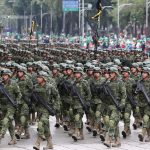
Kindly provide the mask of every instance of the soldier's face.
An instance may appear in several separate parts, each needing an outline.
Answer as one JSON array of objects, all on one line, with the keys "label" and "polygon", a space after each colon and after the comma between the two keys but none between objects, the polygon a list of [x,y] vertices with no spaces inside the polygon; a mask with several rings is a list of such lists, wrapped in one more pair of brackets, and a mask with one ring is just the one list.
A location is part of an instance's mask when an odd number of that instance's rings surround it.
[{"label": "soldier's face", "polygon": [[17,75],[20,79],[24,74],[24,72],[20,71],[17,73]]},{"label": "soldier's face", "polygon": [[111,72],[110,74],[110,78],[113,79],[116,77],[116,73],[115,72]]},{"label": "soldier's face", "polygon": [[9,75],[5,74],[3,74],[2,77],[3,80],[5,81],[9,79]]},{"label": "soldier's face", "polygon": [[129,77],[129,73],[127,72],[122,72],[122,75],[124,78]]},{"label": "soldier's face", "polygon": [[37,80],[39,84],[43,83],[44,80],[43,77],[37,77]]},{"label": "soldier's face", "polygon": [[55,74],[59,71],[57,69],[53,69],[52,72],[54,74]]},{"label": "soldier's face", "polygon": [[82,76],[81,73],[75,73],[74,75],[76,79],[82,78],[80,77]]},{"label": "soldier's face", "polygon": [[87,73],[87,75],[92,75],[93,73],[93,71],[92,70],[88,70]]},{"label": "soldier's face", "polygon": [[95,71],[94,76],[95,77],[97,78],[100,77],[100,73],[97,72],[97,74]]},{"label": "soldier's face", "polygon": [[131,72],[134,73],[136,72],[136,68],[131,68]]},{"label": "soldier's face", "polygon": [[63,70],[63,74],[66,75],[67,75],[67,71],[65,70]]},{"label": "soldier's face", "polygon": [[33,69],[32,67],[28,67],[27,69],[29,72],[34,70]]},{"label": "soldier's face", "polygon": [[67,69],[67,75],[71,75],[73,72],[71,69]]},{"label": "soldier's face", "polygon": [[110,77],[109,73],[105,73],[104,75],[105,79],[108,79]]},{"label": "soldier's face", "polygon": [[143,72],[142,75],[142,79],[148,78],[149,76],[150,75],[146,72]]}]

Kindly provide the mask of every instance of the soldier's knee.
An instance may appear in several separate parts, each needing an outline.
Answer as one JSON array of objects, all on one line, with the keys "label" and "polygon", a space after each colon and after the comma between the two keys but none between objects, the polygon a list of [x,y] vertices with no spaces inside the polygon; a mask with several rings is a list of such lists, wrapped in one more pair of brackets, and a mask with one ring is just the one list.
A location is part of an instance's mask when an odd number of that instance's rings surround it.
[{"label": "soldier's knee", "polygon": [[38,123],[38,129],[42,128],[43,126],[43,124],[40,120]]},{"label": "soldier's knee", "polygon": [[115,126],[115,121],[114,120],[110,120],[109,122],[109,126],[110,128],[114,128]]},{"label": "soldier's knee", "polygon": [[7,125],[9,121],[10,120],[6,117],[5,117],[2,122],[3,125]]},{"label": "soldier's knee", "polygon": [[80,119],[80,115],[78,114],[76,115],[75,116],[75,120],[77,123]]},{"label": "soldier's knee", "polygon": [[109,124],[109,116],[105,116],[104,119],[105,123],[108,124]]},{"label": "soldier's knee", "polygon": [[126,120],[130,119],[130,114],[129,113],[125,113],[124,116],[125,121]]},{"label": "soldier's knee", "polygon": [[100,117],[100,112],[98,111],[96,111],[95,116],[96,114],[96,118]]},{"label": "soldier's knee", "polygon": [[148,115],[144,115],[143,119],[144,123],[148,123],[149,121],[149,116]]}]

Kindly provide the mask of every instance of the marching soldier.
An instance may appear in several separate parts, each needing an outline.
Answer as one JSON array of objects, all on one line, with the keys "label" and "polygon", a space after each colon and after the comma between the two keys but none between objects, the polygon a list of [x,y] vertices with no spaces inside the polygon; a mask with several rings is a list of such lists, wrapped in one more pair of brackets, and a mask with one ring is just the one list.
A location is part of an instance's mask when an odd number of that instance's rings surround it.
[{"label": "marching soldier", "polygon": [[109,96],[107,97],[107,101],[109,101],[108,107],[107,108],[107,112],[105,118],[106,126],[108,133],[107,131],[106,137],[104,143],[105,146],[110,147],[117,147],[121,145],[120,137],[119,132],[119,126],[118,124],[120,120],[120,113],[117,107],[120,107],[118,108],[123,109],[125,107],[126,93],[126,89],[124,84],[119,78],[119,76],[118,69],[114,67],[110,67],[110,77],[109,81],[111,81],[107,83],[109,87],[109,88],[116,99],[118,101],[119,99],[118,105],[120,106],[116,106],[114,101],[112,100],[111,96]]},{"label": "marching soldier", "polygon": [[18,82],[17,82],[20,88],[21,94],[22,92],[22,97],[20,101],[19,108],[18,107],[19,111],[18,112],[20,116],[20,126],[16,134],[15,134],[17,139],[20,139],[21,137],[22,132],[25,131],[25,135],[21,138],[25,139],[29,139],[30,137],[28,126],[29,107],[31,107],[31,99],[30,101],[31,92],[33,88],[33,84],[30,78],[26,75],[27,69],[24,67],[20,67],[22,66],[18,67],[17,74]]},{"label": "marching soldier", "polygon": [[[127,135],[128,137],[131,133],[130,124],[130,120],[132,108],[135,108],[136,107],[136,103],[133,98],[133,90],[132,88],[135,83],[134,79],[130,78],[130,68],[128,67],[123,67],[121,72],[122,74],[122,79],[125,85],[127,93],[127,99],[125,105],[125,109],[122,115],[123,115],[124,125],[124,130],[122,132],[123,137],[126,138]],[[132,99],[132,103],[129,99],[129,98]]]},{"label": "marching soldier", "polygon": [[[37,85],[35,85],[33,92],[38,94],[38,97],[42,102],[47,104],[54,108],[56,111],[60,109],[59,102],[59,94],[55,87],[48,82],[47,83],[48,74],[46,72],[40,71],[37,76]],[[42,149],[44,150],[53,149],[52,138],[50,131],[49,119],[49,115],[51,115],[48,110],[48,109],[45,108],[43,104],[42,106],[39,102],[36,102],[36,108],[39,115],[38,130],[38,136],[35,145],[34,144],[33,149],[40,150],[40,146],[41,140],[46,138],[47,144],[47,146]]]},{"label": "marching soldier", "polygon": [[[141,132],[138,136],[140,142],[141,141],[143,142],[145,140],[145,142],[150,142],[150,101],[149,97],[147,97],[150,95],[150,68],[146,67],[144,67],[142,73],[142,77],[141,82],[140,80],[137,84],[137,87],[135,92],[138,93],[138,103],[137,108],[138,106],[139,111],[142,115],[143,121],[142,134]],[[144,91],[142,91],[141,87],[143,87],[143,89]],[[147,138],[145,139],[145,138],[147,134]],[[146,94],[149,95],[146,97]],[[145,94],[143,92],[147,93]]]},{"label": "marching soldier", "polygon": [[83,79],[83,69],[80,67],[76,67],[74,71],[74,74],[75,80],[72,87],[71,86],[72,90],[72,93],[73,107],[74,123],[75,127],[74,125],[75,130],[73,136],[72,134],[72,138],[75,140],[73,141],[82,140],[84,139],[83,130],[83,124],[82,120],[84,113],[83,107],[79,99],[81,99],[78,97],[81,97],[83,102],[88,107],[89,107],[91,99],[91,95],[90,88],[87,81]]},{"label": "marching soldier", "polygon": [[[15,129],[13,123],[15,112],[17,106],[15,105],[20,103],[21,95],[22,97],[18,84],[12,80],[11,81],[12,72],[10,70],[6,69],[2,71],[2,86],[5,91],[6,94],[2,93],[0,93],[1,113],[2,111],[2,126],[0,132],[0,141],[3,138],[6,133],[6,132],[8,128],[11,137],[11,141],[7,144],[12,145],[13,145],[17,143],[16,141],[15,134]],[[9,95],[9,101],[8,99],[7,95],[8,97]]]}]

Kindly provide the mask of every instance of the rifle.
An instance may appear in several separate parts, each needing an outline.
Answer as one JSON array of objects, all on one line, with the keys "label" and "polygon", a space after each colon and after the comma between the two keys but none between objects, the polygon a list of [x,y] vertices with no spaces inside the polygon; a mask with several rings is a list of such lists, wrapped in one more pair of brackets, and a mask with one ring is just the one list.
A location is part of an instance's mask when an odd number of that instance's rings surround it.
[{"label": "rifle", "polygon": [[44,108],[46,108],[51,115],[54,116],[56,115],[56,111],[52,108],[51,109],[51,105],[50,107],[49,104],[43,99],[37,94],[39,93],[33,92],[32,95],[33,100],[37,103],[41,104]]},{"label": "rifle", "polygon": [[85,112],[85,114],[88,114],[88,108],[86,104],[84,103],[83,99],[77,89],[76,85],[74,83],[72,86],[72,92],[71,92],[73,96],[77,96],[80,103],[82,107]]},{"label": "rifle", "polygon": [[104,85],[103,83],[103,89],[105,94],[109,95],[111,97],[112,101],[116,107],[119,111],[122,111],[119,105],[119,102],[118,102],[116,97],[114,96],[112,91],[110,87],[106,82]]},{"label": "rifle", "polygon": [[7,91],[4,87],[2,83],[0,83],[0,90],[3,95],[4,93],[4,95],[12,105],[15,109],[17,106],[17,102],[14,101],[9,95]]},{"label": "rifle", "polygon": [[132,94],[129,93],[128,90],[126,90],[127,94],[127,98],[130,102],[131,106],[134,108],[136,108],[137,104],[137,103],[133,97]]},{"label": "rifle", "polygon": [[137,89],[136,87],[135,93],[139,93],[140,92],[144,95],[145,99],[144,99],[146,102],[146,104],[147,102],[150,107],[150,99],[146,90],[142,82],[140,80],[137,84]]}]

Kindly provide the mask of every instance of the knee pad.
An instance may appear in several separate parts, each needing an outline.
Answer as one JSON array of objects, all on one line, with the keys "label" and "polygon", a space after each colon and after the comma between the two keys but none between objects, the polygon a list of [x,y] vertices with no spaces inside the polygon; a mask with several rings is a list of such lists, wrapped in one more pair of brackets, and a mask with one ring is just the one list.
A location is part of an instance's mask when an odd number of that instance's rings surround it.
[{"label": "knee pad", "polygon": [[76,115],[75,116],[75,121],[79,121],[80,119],[80,115],[78,114]]},{"label": "knee pad", "polygon": [[101,116],[99,115],[102,114],[98,111],[96,111],[95,115],[97,118]]},{"label": "knee pad", "polygon": [[149,116],[148,115],[144,115],[143,119],[144,123],[148,123],[149,121]]},{"label": "knee pad", "polygon": [[124,116],[124,118],[125,120],[130,119],[130,114],[129,113],[125,113]]},{"label": "knee pad", "polygon": [[109,122],[109,126],[110,128],[114,128],[115,126],[115,121],[114,120],[110,120]]}]

